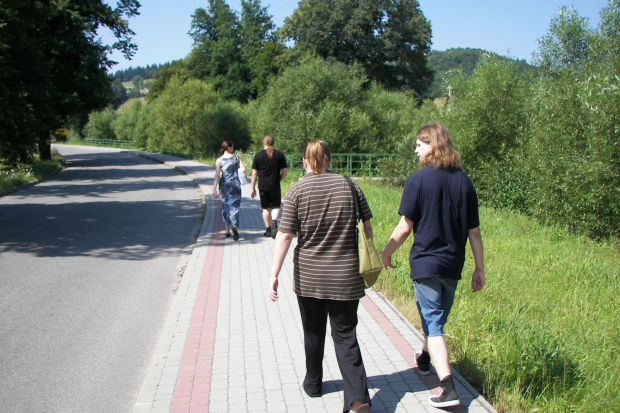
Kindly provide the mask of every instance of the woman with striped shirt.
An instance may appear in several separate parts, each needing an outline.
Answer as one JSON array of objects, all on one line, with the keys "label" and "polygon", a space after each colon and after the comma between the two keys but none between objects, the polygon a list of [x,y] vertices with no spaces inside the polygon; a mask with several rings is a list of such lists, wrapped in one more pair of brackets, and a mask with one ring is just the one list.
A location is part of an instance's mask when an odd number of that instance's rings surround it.
[{"label": "woman with striped shirt", "polygon": [[[277,301],[278,275],[295,233],[299,237],[295,248],[293,283],[299,306],[303,325],[307,372],[303,384],[304,391],[311,397],[320,397],[322,391],[323,361],[327,319],[330,321],[337,359],[344,383],[344,413],[349,411],[359,413],[370,411],[370,399],[367,387],[367,378],[356,334],[358,300],[365,295],[363,280],[359,273],[359,263],[356,236],[356,220],[354,203],[350,188],[344,177],[330,171],[331,157],[328,145],[321,141],[313,141],[307,146],[303,159],[306,175],[299,181],[292,185],[285,198],[279,230],[276,237],[269,289],[270,299]],[[358,185],[354,184],[360,199],[361,216],[369,233],[372,238],[371,212],[364,196]]]}]

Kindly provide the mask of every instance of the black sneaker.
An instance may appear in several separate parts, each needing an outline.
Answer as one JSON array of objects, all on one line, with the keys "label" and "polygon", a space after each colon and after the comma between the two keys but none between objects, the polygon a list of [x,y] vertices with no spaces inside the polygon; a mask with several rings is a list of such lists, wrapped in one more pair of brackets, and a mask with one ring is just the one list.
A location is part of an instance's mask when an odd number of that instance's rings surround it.
[{"label": "black sneaker", "polygon": [[415,358],[418,369],[419,374],[425,376],[430,374],[431,370],[430,364],[431,364],[430,354],[424,351],[415,353]]},{"label": "black sneaker", "polygon": [[267,227],[264,233],[264,236],[267,237],[271,237],[271,228],[269,227]]},{"label": "black sneaker", "polygon": [[438,408],[442,408],[458,406],[460,405],[460,402],[458,394],[456,390],[446,391],[446,389],[442,387],[439,395],[429,397],[428,401],[431,406]]},{"label": "black sneaker", "polygon": [[239,236],[238,231],[236,227],[233,227],[232,231],[233,233],[233,239],[234,241],[238,241],[239,240]]},{"label": "black sneaker", "polygon": [[277,221],[273,220],[272,219],[270,228],[271,236],[274,240],[275,239],[277,232]]}]

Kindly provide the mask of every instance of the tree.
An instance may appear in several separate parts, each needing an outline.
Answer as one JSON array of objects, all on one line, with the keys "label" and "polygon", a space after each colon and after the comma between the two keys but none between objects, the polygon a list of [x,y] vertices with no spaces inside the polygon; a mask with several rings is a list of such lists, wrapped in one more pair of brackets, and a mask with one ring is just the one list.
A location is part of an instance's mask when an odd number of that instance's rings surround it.
[{"label": "tree", "polygon": [[251,98],[256,98],[265,92],[270,77],[279,73],[280,69],[277,63],[277,58],[285,52],[285,46],[279,43],[276,28],[266,8],[260,6],[260,0],[241,0],[242,9],[240,23],[240,44],[243,60],[249,69],[251,82],[250,91]]},{"label": "tree", "polygon": [[620,147],[618,136],[620,125],[620,80],[617,69],[620,57],[618,28],[620,24],[620,0],[611,0],[601,13],[602,18],[598,31],[587,27],[587,21],[575,12],[564,9],[552,22],[548,35],[542,40],[538,58],[544,70],[537,98],[538,112],[532,126],[532,139],[530,145],[532,175],[537,178],[537,184],[533,189],[533,213],[542,220],[566,225],[573,230],[602,238],[619,235],[620,203]]},{"label": "tree", "polygon": [[135,100],[126,107],[119,109],[112,124],[117,140],[134,141],[141,141],[142,139],[138,136],[139,132],[137,126],[143,106],[142,102],[139,100]]},{"label": "tree", "polygon": [[150,102],[154,101],[165,89],[170,80],[175,77],[185,81],[190,77],[186,62],[183,60],[178,60],[168,66],[162,68],[154,74],[154,81],[149,84],[149,92],[146,97],[147,101]]},{"label": "tree", "polygon": [[130,97],[133,98],[138,98],[142,96],[142,92],[141,92],[144,87],[144,80],[141,75],[137,75],[132,78],[132,84],[133,88],[130,92]]},{"label": "tree", "polygon": [[309,141],[315,139],[327,141],[331,146],[333,152],[389,152],[395,149],[395,136],[406,134],[413,127],[404,120],[415,106],[413,98],[402,93],[392,92],[388,93],[384,88],[368,80],[362,67],[357,64],[348,66],[338,62],[307,58],[298,66],[289,68],[276,78],[263,97],[251,105],[253,117],[253,136],[259,141],[267,133],[277,135],[279,149],[288,153],[301,153]]},{"label": "tree", "polygon": [[[260,61],[264,65],[267,59],[273,56],[279,50],[272,47],[269,53],[263,53],[267,44],[276,40],[274,31],[275,27],[265,8],[261,7],[259,0],[241,0],[242,11],[240,19],[223,0],[209,0],[209,11],[200,8],[194,13],[190,33],[195,45],[188,59],[188,68],[191,77],[207,81],[212,84],[224,99],[234,99],[242,103],[257,97],[258,91],[265,83],[265,71],[263,65],[258,73],[253,71],[252,66],[257,56],[261,56]],[[270,61],[267,72],[273,72],[276,64]],[[259,79],[257,84],[251,85],[254,77]]]},{"label": "tree", "polygon": [[369,0],[361,1],[339,0],[326,1],[320,0],[302,0],[291,17],[286,18],[280,33],[284,39],[295,42],[295,49],[302,53],[311,52],[325,59],[333,58],[345,64],[359,63],[363,66],[369,78],[377,81],[390,90],[409,90],[419,97],[423,96],[432,80],[432,73],[427,67],[426,55],[430,50],[431,29],[430,24],[423,15],[417,0]]},{"label": "tree", "polygon": [[527,187],[530,181],[524,175],[522,166],[514,161],[515,155],[525,144],[527,139],[528,115],[532,110],[532,106],[528,99],[531,95],[531,88],[517,66],[516,62],[493,55],[484,55],[479,61],[472,75],[468,76],[454,73],[446,80],[453,86],[453,95],[446,108],[447,116],[444,122],[451,132],[455,145],[461,153],[464,167],[476,186],[482,200],[494,207],[514,209],[524,211],[527,207]]},{"label": "tree", "polygon": [[116,113],[112,107],[108,107],[101,111],[94,111],[89,115],[89,119],[83,130],[86,139],[103,140],[114,140],[117,138],[115,133],[114,126],[116,119]]},{"label": "tree", "polygon": [[560,10],[556,18],[552,20],[548,34],[539,40],[539,50],[535,55],[534,63],[538,65],[543,69],[549,72],[557,72],[563,69],[568,69],[579,70],[588,60],[589,49],[593,32],[588,26],[588,19],[580,16],[575,9],[567,9],[564,5]]},{"label": "tree", "polygon": [[193,38],[195,47],[190,54],[188,62],[188,67],[192,78],[204,80],[214,85],[216,90],[226,99],[236,99],[242,102],[247,100],[250,95],[248,68],[244,66],[240,46],[239,22],[236,15],[224,0],[209,0],[209,12],[202,8],[197,9],[192,16],[192,26],[189,34]]},{"label": "tree", "polygon": [[[12,162],[28,161],[37,143],[41,159],[50,159],[49,133],[73,118],[82,118],[93,110],[101,109],[112,102],[111,84],[106,69],[113,64],[106,56],[114,50],[120,50],[128,59],[135,53],[136,47],[130,40],[134,33],[129,29],[127,19],[137,14],[140,3],[136,0],[121,0],[114,9],[101,0],[85,0],[78,2],[52,2],[41,0],[3,0],[0,11],[0,82],[2,89],[0,128],[0,156]],[[102,28],[110,29],[117,41],[111,45],[103,43],[97,35]]]},{"label": "tree", "polygon": [[114,98],[114,107],[118,107],[128,100],[127,92],[122,82],[119,78],[114,78],[112,81],[112,91]]}]

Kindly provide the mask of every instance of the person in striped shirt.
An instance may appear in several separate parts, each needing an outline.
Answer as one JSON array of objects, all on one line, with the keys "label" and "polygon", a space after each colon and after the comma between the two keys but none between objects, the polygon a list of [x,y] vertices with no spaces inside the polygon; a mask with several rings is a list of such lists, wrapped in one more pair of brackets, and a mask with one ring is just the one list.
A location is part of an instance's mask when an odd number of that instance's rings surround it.
[{"label": "person in striped shirt", "polygon": [[[356,238],[356,219],[354,202],[350,187],[344,177],[330,171],[331,157],[328,145],[320,140],[308,143],[303,160],[306,175],[292,186],[285,197],[280,226],[276,237],[268,292],[272,302],[278,299],[278,276],[295,233],[298,237],[294,255],[293,288],[298,300],[303,325],[307,372],[303,384],[304,391],[311,397],[320,397],[322,393],[322,366],[327,322],[329,318],[338,363],[343,377],[344,387],[344,412],[364,413],[370,411],[370,399],[367,387],[367,377],[356,334],[358,301],[365,295],[363,280],[359,273],[359,262]],[[361,216],[369,233],[372,238],[371,212],[363,193],[358,185],[354,183],[360,199]]]}]

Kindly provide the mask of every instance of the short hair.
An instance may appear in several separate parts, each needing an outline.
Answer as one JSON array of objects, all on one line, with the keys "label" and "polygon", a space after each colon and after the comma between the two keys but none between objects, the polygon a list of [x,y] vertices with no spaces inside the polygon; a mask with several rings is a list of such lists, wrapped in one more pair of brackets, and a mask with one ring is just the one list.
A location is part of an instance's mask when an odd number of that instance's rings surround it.
[{"label": "short hair", "polygon": [[423,160],[421,160],[421,164],[425,166],[429,165],[435,168],[453,168],[460,167],[461,158],[459,152],[453,147],[451,138],[448,132],[441,124],[435,123],[431,123],[419,129],[416,134],[416,139],[428,144],[432,147],[431,153]]},{"label": "short hair", "polygon": [[331,152],[327,143],[319,140],[316,140],[309,143],[305,149],[304,156],[311,170],[318,175],[325,173],[331,160]]}]

